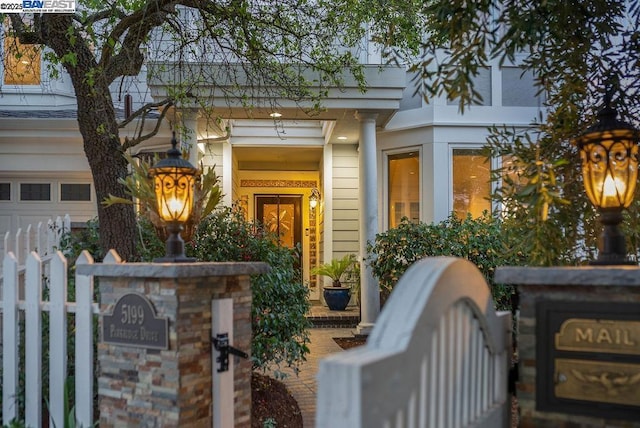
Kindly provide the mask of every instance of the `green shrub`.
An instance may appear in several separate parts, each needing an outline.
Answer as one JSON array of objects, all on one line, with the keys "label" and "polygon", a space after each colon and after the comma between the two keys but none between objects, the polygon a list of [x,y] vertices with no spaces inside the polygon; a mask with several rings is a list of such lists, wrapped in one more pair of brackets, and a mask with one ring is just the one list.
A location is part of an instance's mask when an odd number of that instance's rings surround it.
[{"label": "green shrub", "polygon": [[415,262],[427,256],[454,256],[467,259],[476,265],[490,284],[496,305],[500,309],[511,309],[511,300],[514,293],[513,287],[502,284],[496,284],[493,280],[494,271],[497,266],[522,264],[524,259],[523,254],[511,252],[510,237],[502,230],[500,221],[486,214],[482,217],[473,220],[470,215],[462,221],[453,215],[438,224],[413,223],[404,217],[399,226],[377,235],[374,244],[369,246],[370,257],[368,261],[375,276],[379,281],[382,294],[390,292],[404,272]]},{"label": "green shrub", "polygon": [[[99,244],[99,234],[98,221],[97,217],[88,221],[86,228],[79,229],[70,233],[66,233],[62,236],[60,248],[72,265],[83,250],[88,250],[96,262],[100,262],[104,257]],[[153,258],[162,256],[165,250],[163,242],[159,239],[151,222],[145,217],[138,217],[137,222],[138,228],[137,253],[140,261],[151,261]]]},{"label": "green shrub", "polygon": [[94,260],[98,261],[102,260],[103,256],[99,243],[99,225],[98,218],[96,217],[86,222],[86,227],[69,232],[64,233],[61,238],[60,249],[68,259],[70,264],[74,262],[83,250],[87,250],[93,256]]},{"label": "green shrub", "polygon": [[223,208],[216,211],[202,222],[197,230],[193,248],[188,247],[188,252],[200,261],[262,261],[268,263],[271,268],[267,274],[251,276],[251,285],[253,293],[252,318],[253,338],[251,350],[254,368],[264,370],[268,367],[275,365],[278,369],[284,365],[296,371],[308,352],[308,329],[310,325],[305,316],[309,308],[308,291],[303,285],[295,264],[297,257],[292,251],[276,244],[275,235],[266,232],[254,224],[245,221],[241,214],[229,208]]},{"label": "green shrub", "polygon": [[[296,255],[290,250],[275,244],[275,236],[244,220],[241,214],[223,206],[200,223],[194,241],[185,244],[185,251],[187,255],[196,257],[198,261],[264,261],[272,267],[268,274],[251,276],[251,284],[253,293],[252,322],[253,333],[252,354],[254,368],[266,369],[270,365],[291,367],[295,371],[308,352],[308,329],[311,325],[305,316],[309,308],[308,291],[303,285],[298,271],[295,267]],[[164,243],[157,237],[153,225],[145,218],[138,218],[139,239],[137,251],[142,261],[150,261],[165,254]],[[98,235],[97,222],[90,222],[87,230],[66,237],[63,252],[74,262],[83,249],[98,251]]]},{"label": "green shrub", "polygon": [[[149,262],[156,258],[164,256],[165,252],[165,243],[158,237],[156,229],[149,219],[145,217],[138,217],[137,221],[138,229],[138,238],[136,251],[141,261]],[[189,243],[185,243],[185,253],[193,246]]]}]

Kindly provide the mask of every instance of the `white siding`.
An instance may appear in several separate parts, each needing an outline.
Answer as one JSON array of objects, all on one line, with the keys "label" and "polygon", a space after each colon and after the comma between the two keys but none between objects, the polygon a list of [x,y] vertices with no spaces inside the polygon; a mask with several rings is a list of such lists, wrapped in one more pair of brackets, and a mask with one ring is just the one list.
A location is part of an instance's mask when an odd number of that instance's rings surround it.
[{"label": "white siding", "polygon": [[358,154],[356,145],[333,145],[333,152],[333,223],[333,258],[340,257],[345,254],[352,253],[357,254],[359,250],[358,193],[359,181]]}]

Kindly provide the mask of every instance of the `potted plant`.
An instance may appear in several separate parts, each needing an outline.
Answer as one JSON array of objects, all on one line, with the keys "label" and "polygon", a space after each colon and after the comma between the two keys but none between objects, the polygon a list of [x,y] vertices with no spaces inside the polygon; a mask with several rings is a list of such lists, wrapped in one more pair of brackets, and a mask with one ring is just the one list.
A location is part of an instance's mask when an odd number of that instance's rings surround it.
[{"label": "potted plant", "polygon": [[340,259],[333,259],[328,263],[323,264],[311,270],[311,274],[326,276],[332,280],[332,287],[323,287],[323,296],[330,310],[344,310],[349,303],[351,292],[351,287],[345,286],[341,282],[343,277],[349,270],[355,266],[357,257],[353,254],[349,254]]}]

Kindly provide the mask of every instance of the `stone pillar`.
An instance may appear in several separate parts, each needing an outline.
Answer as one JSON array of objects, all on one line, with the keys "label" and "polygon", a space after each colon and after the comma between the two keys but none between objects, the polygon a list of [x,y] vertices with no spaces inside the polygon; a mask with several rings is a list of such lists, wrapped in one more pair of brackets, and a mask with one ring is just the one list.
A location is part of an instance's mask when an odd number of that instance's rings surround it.
[{"label": "stone pillar", "polygon": [[357,328],[358,334],[370,334],[380,310],[379,286],[377,281],[372,274],[372,270],[364,260],[367,255],[367,242],[373,242],[378,231],[377,171],[376,142],[376,112],[357,112],[356,117],[360,123],[359,148],[359,193],[360,207],[359,211],[360,221],[360,230],[359,235],[360,245],[361,289],[361,321]]},{"label": "stone pillar", "polygon": [[[211,344],[212,299],[233,298],[233,346],[250,354],[251,344],[251,296],[249,275],[266,272],[269,267],[263,263],[192,263],[176,264],[132,263],[110,264],[78,265],[78,273],[99,277],[101,314],[100,327],[101,335],[98,347],[99,372],[98,387],[101,427],[129,427],[152,426],[175,427],[211,427],[213,418],[212,401],[212,365],[217,354]],[[123,296],[130,298],[136,295],[149,301],[157,319],[168,319],[167,348],[154,349],[153,335],[143,344],[137,332],[141,326],[126,326],[120,331],[109,331],[110,338],[126,335],[131,341],[131,346],[105,341],[103,326],[112,322],[107,316],[111,314],[121,322],[126,311],[120,302],[114,314],[115,305]],[[228,392],[235,395],[234,427],[251,427],[251,359],[241,359],[233,366],[234,390]]]},{"label": "stone pillar", "polygon": [[551,267],[547,268],[499,267],[494,278],[497,283],[516,284],[519,294],[519,310],[517,332],[518,366],[519,378],[516,385],[520,420],[519,426],[523,428],[616,427],[640,427],[640,312],[640,269],[636,266],[588,266],[582,267]]}]

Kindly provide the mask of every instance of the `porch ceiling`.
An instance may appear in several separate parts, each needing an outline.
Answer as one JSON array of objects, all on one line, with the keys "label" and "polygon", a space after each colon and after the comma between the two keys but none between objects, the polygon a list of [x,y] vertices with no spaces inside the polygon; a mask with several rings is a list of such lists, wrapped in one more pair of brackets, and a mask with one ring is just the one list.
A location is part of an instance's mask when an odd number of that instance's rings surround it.
[{"label": "porch ceiling", "polygon": [[[398,108],[406,83],[406,74],[404,68],[382,65],[365,65],[363,69],[366,83],[366,90],[362,91],[350,73],[344,72],[343,86],[339,88],[329,88],[322,102],[323,111],[309,113],[313,105],[311,101],[295,101],[288,99],[273,99],[274,88],[266,88],[263,92],[253,93],[251,101],[254,107],[249,109],[244,106],[241,99],[235,99],[230,96],[234,82],[201,83],[190,90],[194,102],[181,105],[183,109],[200,109],[200,104],[204,102],[211,110],[211,114],[224,119],[271,119],[270,114],[276,111],[281,114],[280,120],[301,121],[305,120],[328,121],[334,125],[328,129],[325,141],[329,143],[354,143],[358,141],[359,131],[359,124],[355,116],[356,111],[369,111],[378,113],[377,126],[384,127]],[[192,76],[204,75],[198,70],[217,68],[221,70],[225,67],[229,68],[232,66],[207,63],[184,63],[179,67],[172,63],[157,63],[148,65],[152,70],[148,84],[152,97],[156,100],[164,99],[167,95],[167,82],[175,81],[177,75]],[[217,73],[209,71],[209,75],[223,75],[222,70]],[[309,81],[315,81],[310,71]],[[311,91],[324,89],[311,87]],[[181,74],[175,75],[178,68]],[[347,137],[339,140],[338,137]]]},{"label": "porch ceiling", "polygon": [[305,148],[273,147],[266,148],[248,147],[234,147],[233,153],[240,170],[259,170],[282,171],[292,170],[297,171],[318,171],[323,152],[322,148],[311,147]]}]

